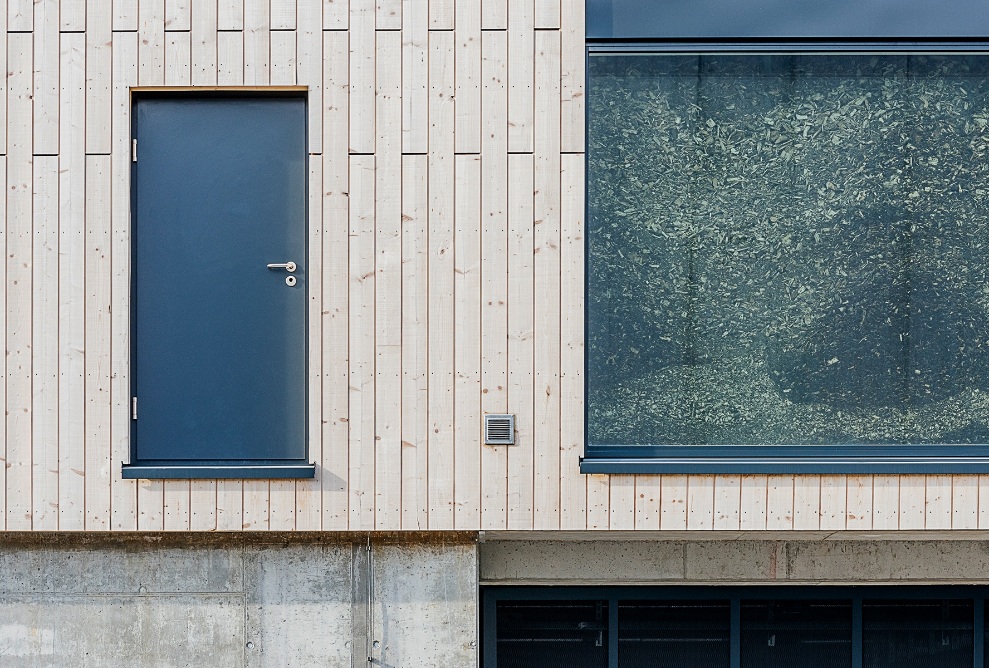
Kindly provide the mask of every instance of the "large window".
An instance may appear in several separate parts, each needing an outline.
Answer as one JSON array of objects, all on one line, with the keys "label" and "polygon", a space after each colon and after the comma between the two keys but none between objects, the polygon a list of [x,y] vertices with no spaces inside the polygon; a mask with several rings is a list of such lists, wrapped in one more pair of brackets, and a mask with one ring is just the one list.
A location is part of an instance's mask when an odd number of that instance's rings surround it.
[{"label": "large window", "polygon": [[662,51],[593,46],[588,59],[587,448],[584,471],[685,470],[985,470],[989,439],[989,56],[969,51],[759,49]]}]

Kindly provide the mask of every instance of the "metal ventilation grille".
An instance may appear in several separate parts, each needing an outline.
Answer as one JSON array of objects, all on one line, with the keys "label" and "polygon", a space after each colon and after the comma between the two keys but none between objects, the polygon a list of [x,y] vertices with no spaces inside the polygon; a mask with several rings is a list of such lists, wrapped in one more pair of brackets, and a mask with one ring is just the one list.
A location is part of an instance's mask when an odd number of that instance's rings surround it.
[{"label": "metal ventilation grille", "polygon": [[515,414],[488,414],[484,416],[484,443],[488,445],[515,445]]}]

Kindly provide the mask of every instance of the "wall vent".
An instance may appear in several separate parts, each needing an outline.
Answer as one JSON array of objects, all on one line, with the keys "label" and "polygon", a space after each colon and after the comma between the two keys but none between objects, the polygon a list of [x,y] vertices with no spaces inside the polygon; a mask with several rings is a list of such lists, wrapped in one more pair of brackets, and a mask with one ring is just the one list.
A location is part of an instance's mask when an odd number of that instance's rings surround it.
[{"label": "wall vent", "polygon": [[515,445],[515,414],[486,414],[484,417],[484,443],[487,445]]}]

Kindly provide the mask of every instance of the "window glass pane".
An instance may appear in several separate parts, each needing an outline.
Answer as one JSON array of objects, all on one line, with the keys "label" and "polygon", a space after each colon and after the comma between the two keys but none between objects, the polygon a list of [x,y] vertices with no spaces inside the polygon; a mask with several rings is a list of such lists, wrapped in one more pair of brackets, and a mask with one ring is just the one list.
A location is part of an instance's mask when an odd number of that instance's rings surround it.
[{"label": "window glass pane", "polygon": [[983,56],[747,54],[736,55],[597,54],[589,60],[587,327],[588,443],[593,444],[790,444],[989,443],[989,135],[989,58]]},{"label": "window glass pane", "polygon": [[863,605],[863,668],[967,668],[973,665],[973,604],[971,600],[925,600],[921,601],[866,601]]},{"label": "window glass pane", "polygon": [[497,605],[497,644],[498,668],[605,668],[607,664],[607,634],[608,620],[607,603],[592,601],[499,601]]},{"label": "window glass pane", "polygon": [[851,642],[852,636],[852,610],[850,601],[743,601],[741,605],[741,656],[743,668],[788,668],[799,665],[803,668],[848,668],[852,662]]},{"label": "window glass pane", "polygon": [[645,666],[653,668],[673,668],[681,666],[714,667],[727,667],[729,663],[730,639],[730,604],[726,601],[657,601],[653,602],[632,602],[619,604],[619,666],[626,668]]}]

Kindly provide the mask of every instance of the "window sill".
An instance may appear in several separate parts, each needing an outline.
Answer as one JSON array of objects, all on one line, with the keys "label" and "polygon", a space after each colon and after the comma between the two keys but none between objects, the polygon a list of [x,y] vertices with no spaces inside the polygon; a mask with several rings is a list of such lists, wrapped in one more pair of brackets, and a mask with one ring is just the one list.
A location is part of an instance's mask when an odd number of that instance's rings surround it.
[{"label": "window sill", "polygon": [[315,477],[315,464],[296,462],[255,463],[221,463],[150,463],[126,464],[122,466],[122,479],[306,479]]},{"label": "window sill", "polygon": [[587,446],[586,456],[580,460],[580,472],[584,474],[878,474],[958,474],[989,473],[989,445],[920,445],[914,446],[847,445],[843,446]]}]

